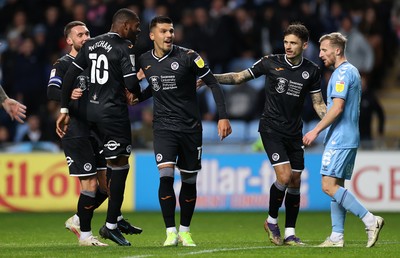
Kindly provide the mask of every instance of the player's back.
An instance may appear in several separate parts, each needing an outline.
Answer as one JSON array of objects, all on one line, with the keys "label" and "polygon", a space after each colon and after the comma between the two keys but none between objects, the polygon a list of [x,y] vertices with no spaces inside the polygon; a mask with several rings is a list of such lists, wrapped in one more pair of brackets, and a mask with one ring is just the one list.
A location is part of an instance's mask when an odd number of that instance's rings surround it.
[{"label": "player's back", "polygon": [[129,40],[122,39],[117,33],[107,33],[91,39],[87,41],[82,50],[78,55],[75,62],[78,65],[88,66],[90,71],[89,97],[88,108],[88,119],[94,121],[108,119],[116,120],[120,117],[122,118],[127,117],[128,113],[124,90],[125,86],[124,81],[124,77],[131,76],[136,76],[134,64],[133,46]]}]

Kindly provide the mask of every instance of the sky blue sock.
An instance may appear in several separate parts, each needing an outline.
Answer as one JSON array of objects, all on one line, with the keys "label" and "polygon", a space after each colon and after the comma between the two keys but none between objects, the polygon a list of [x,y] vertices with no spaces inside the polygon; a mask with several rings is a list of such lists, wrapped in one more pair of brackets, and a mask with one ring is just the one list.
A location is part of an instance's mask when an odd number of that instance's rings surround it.
[{"label": "sky blue sock", "polygon": [[332,232],[335,232],[344,234],[344,225],[346,216],[346,212],[347,212],[345,208],[336,202],[336,200],[332,199],[331,202],[331,216],[332,228]]},{"label": "sky blue sock", "polygon": [[333,197],[336,201],[336,202],[342,206],[347,210],[351,212],[355,215],[359,217],[360,219],[364,217],[367,213],[368,211],[358,200],[351,192],[346,189],[342,187],[340,187],[334,195]]}]

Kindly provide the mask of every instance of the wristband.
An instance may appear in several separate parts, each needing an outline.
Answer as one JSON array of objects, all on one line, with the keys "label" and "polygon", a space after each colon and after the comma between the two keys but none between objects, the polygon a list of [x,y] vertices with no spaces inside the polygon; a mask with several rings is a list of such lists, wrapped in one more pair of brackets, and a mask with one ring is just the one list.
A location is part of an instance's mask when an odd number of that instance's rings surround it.
[{"label": "wristband", "polygon": [[60,113],[64,114],[68,114],[69,112],[68,108],[61,108],[60,111]]}]

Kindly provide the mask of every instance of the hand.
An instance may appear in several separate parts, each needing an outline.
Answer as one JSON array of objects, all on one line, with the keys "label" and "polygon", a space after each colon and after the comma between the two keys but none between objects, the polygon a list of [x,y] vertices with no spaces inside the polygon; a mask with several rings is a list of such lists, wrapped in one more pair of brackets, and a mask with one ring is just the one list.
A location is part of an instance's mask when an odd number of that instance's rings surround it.
[{"label": "hand", "polygon": [[132,106],[137,104],[138,102],[139,104],[139,100],[137,96],[136,98],[136,95],[130,92],[125,87],[125,92],[127,103],[128,105],[132,105]]},{"label": "hand", "polygon": [[220,119],[218,122],[218,134],[220,138],[221,141],[225,138],[232,133],[232,129],[230,123],[228,119]]},{"label": "hand", "polygon": [[24,123],[23,119],[27,118],[26,117],[26,106],[13,99],[9,98],[6,98],[2,104],[2,105],[5,110],[10,116],[13,121],[14,119],[20,123]]},{"label": "hand", "polygon": [[142,69],[140,69],[137,73],[137,75],[136,75],[139,80],[141,80],[145,78],[145,75]]},{"label": "hand", "polygon": [[61,138],[65,135],[68,128],[68,126],[70,119],[69,115],[66,113],[60,113],[57,119],[56,124],[56,132],[59,136]]},{"label": "hand", "polygon": [[303,137],[303,144],[306,146],[310,146],[314,140],[318,137],[318,133],[314,132],[314,130],[309,131],[311,132],[306,133]]},{"label": "hand", "polygon": [[83,92],[80,88],[76,88],[72,91],[71,96],[71,98],[72,100],[76,100],[80,98],[83,94]]},{"label": "hand", "polygon": [[202,79],[198,79],[196,82],[196,90],[200,89],[204,84],[203,80]]}]

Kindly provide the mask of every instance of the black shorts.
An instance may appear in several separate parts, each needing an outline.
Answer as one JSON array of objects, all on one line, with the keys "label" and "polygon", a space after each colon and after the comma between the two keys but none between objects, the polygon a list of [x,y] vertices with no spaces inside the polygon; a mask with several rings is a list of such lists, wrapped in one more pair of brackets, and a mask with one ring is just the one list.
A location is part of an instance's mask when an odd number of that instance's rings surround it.
[{"label": "black shorts", "polygon": [[66,159],[69,169],[70,176],[74,176],[79,177],[95,175],[97,172],[96,157],[94,149],[92,145],[92,141],[87,137],[80,137],[76,138],[72,138],[62,139],[61,143],[64,150],[65,155]]},{"label": "black shorts", "polygon": [[154,150],[157,166],[164,164],[174,164],[180,171],[190,173],[198,172],[201,168],[202,142],[202,132],[187,133],[165,130],[154,130]]},{"label": "black shorts", "polygon": [[105,157],[105,159],[113,159],[119,156],[130,156],[131,152],[131,128],[129,119],[125,119],[127,120],[122,120],[110,122],[98,122],[93,125],[93,129],[99,137],[101,146],[103,150],[103,154]]},{"label": "black shorts", "polygon": [[290,163],[293,171],[301,172],[304,168],[304,146],[302,141],[302,137],[285,137],[277,133],[269,131],[270,132],[260,132],[261,137],[264,147],[272,166],[281,165],[281,164]]}]

